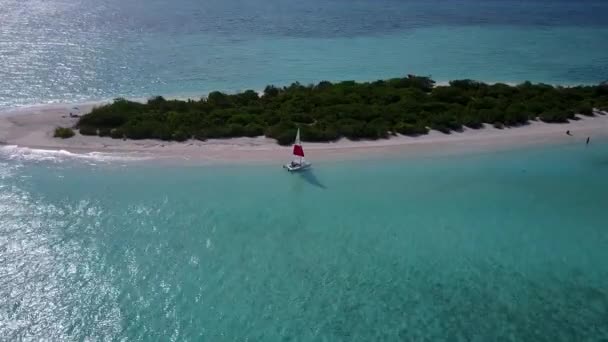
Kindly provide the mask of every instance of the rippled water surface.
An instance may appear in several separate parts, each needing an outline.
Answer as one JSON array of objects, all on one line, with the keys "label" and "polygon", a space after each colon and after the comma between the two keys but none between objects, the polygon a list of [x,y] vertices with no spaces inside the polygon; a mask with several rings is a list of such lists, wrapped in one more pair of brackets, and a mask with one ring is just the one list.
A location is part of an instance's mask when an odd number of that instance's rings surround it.
[{"label": "rippled water surface", "polygon": [[0,0],[0,108],[27,104],[110,99],[118,96],[143,97],[154,95],[197,96],[216,89],[231,91],[247,89],[259,90],[269,83],[282,85],[297,81],[305,83],[323,80],[371,80],[414,73],[432,76],[441,81],[459,78],[473,78],[488,81],[517,82],[527,80],[565,84],[594,83],[608,79],[608,2],[601,0],[566,1],[472,0],[445,1],[441,0],[316,0],[306,1],[284,0],[174,0],[77,0]]},{"label": "rippled water surface", "polygon": [[582,144],[466,156],[406,158],[386,161],[317,163],[310,174],[287,174],[277,166],[174,166],[100,156],[79,157],[0,147],[0,336],[9,340],[46,338],[53,340],[278,340],[282,339],[348,341],[393,340],[472,340],[597,341],[608,338],[608,229],[605,202],[608,191],[608,145],[596,143],[587,148]]},{"label": "rippled water surface", "polygon": [[[608,216],[605,205],[608,191],[608,144],[593,141],[587,149],[581,144],[462,156],[399,157],[392,160],[316,163],[313,171],[294,176],[273,165],[215,166],[161,165],[140,156],[54,152],[0,145],[0,340],[256,341],[301,340],[307,341],[448,340],[600,341],[608,339]],[[0,109],[29,104],[107,99],[119,96],[196,95],[212,90],[261,89],[265,84],[347,79],[368,80],[411,73],[430,74],[437,80],[461,78],[514,82],[529,80],[556,83],[593,83],[608,79],[608,2],[599,0],[566,1],[464,0],[399,1],[185,0],[0,0]]]}]

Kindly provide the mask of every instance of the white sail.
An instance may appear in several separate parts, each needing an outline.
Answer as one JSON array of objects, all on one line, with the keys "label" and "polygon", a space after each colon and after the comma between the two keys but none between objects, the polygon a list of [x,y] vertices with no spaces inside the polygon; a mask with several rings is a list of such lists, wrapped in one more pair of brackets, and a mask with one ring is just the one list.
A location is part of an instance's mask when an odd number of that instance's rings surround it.
[{"label": "white sail", "polygon": [[293,144],[297,145],[301,145],[300,136],[300,131],[298,127],[296,136],[295,140],[295,143]]}]

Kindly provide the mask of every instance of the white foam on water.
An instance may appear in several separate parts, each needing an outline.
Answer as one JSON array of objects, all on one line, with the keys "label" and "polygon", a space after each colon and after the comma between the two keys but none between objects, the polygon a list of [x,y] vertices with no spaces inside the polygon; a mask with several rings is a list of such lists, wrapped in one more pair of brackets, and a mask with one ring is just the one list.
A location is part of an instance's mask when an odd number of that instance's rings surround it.
[{"label": "white foam on water", "polygon": [[90,162],[114,162],[119,161],[123,162],[134,161],[139,161],[151,159],[151,156],[138,153],[126,154],[128,153],[111,153],[99,152],[75,153],[64,150],[52,150],[38,149],[22,147],[15,145],[0,146],[0,156],[9,160],[28,161],[39,161],[62,162],[72,160],[82,160]]}]

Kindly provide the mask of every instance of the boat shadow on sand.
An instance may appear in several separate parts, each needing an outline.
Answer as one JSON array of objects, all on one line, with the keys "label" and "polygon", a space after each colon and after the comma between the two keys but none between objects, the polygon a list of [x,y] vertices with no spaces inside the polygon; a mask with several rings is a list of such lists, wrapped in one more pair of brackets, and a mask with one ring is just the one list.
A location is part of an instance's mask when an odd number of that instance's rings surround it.
[{"label": "boat shadow on sand", "polygon": [[322,189],[327,189],[327,188],[317,177],[312,169],[306,169],[308,170],[303,170],[299,172],[297,172],[297,175],[303,179],[308,183],[314,186],[318,187]]}]

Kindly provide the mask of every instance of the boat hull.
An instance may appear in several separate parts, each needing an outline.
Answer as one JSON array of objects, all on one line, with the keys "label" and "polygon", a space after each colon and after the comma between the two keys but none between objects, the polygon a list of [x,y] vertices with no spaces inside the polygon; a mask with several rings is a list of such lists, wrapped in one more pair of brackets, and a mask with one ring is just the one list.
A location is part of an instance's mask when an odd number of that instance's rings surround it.
[{"label": "boat hull", "polygon": [[311,167],[312,164],[310,163],[305,163],[298,165],[294,166],[290,164],[287,164],[283,166],[287,171],[292,172],[296,172],[305,170]]}]

